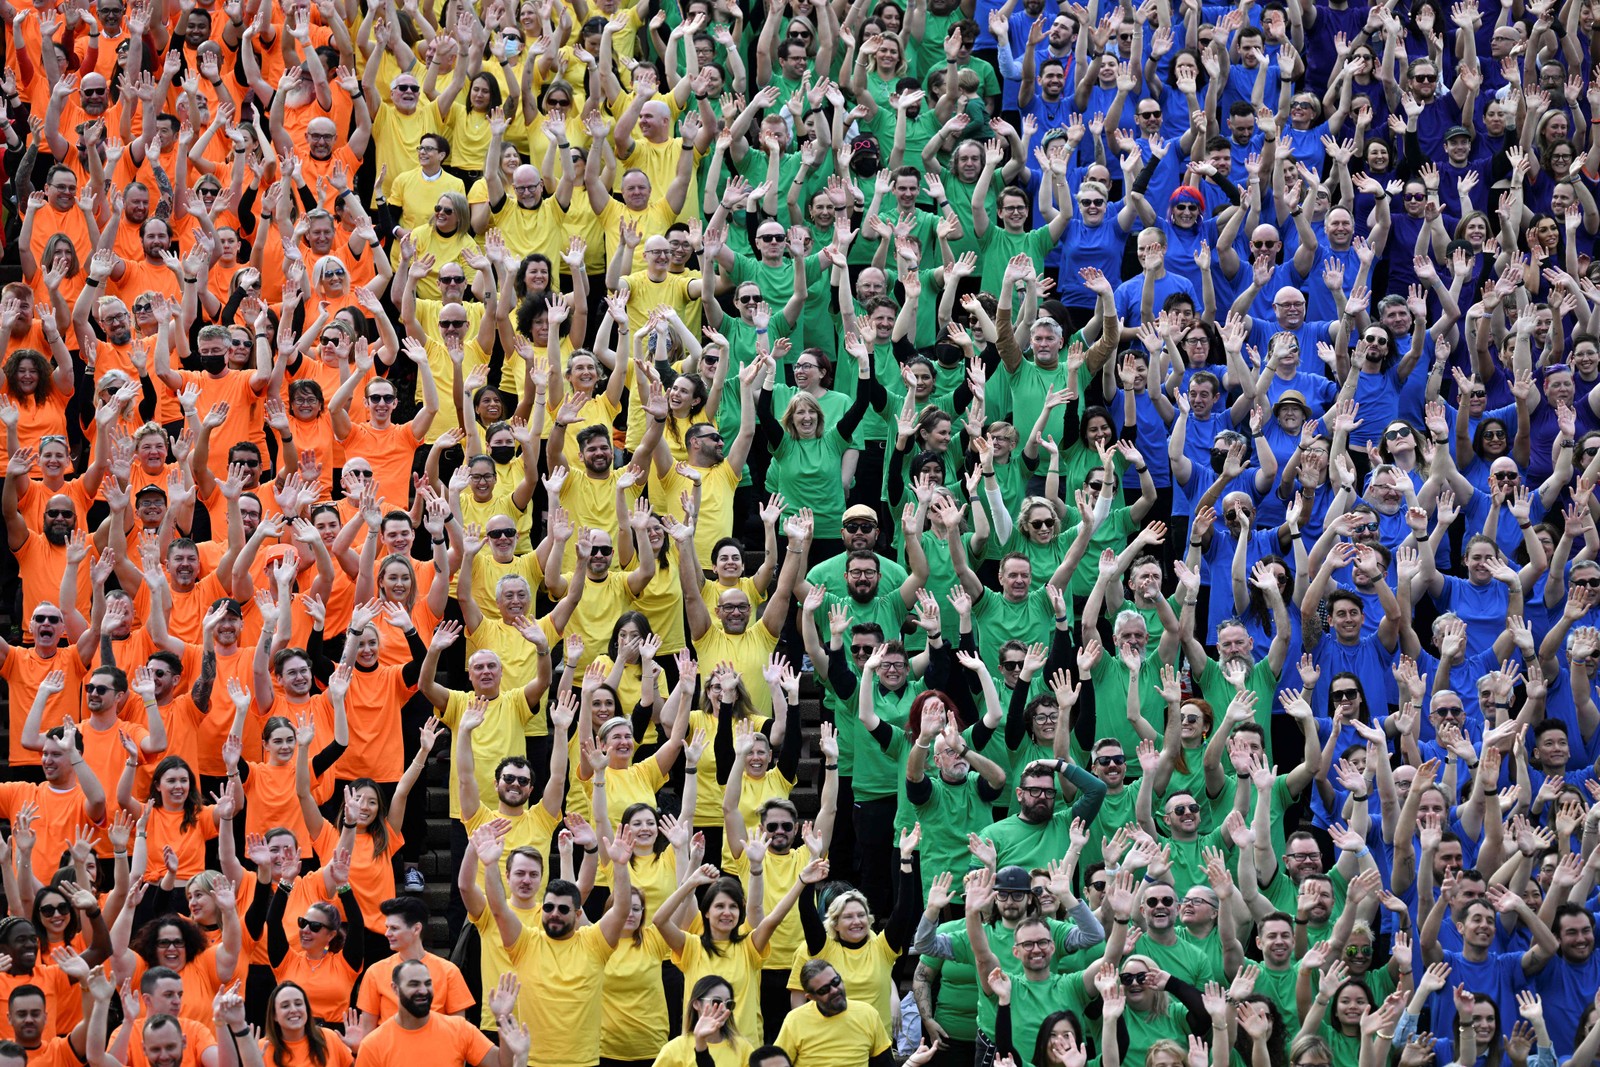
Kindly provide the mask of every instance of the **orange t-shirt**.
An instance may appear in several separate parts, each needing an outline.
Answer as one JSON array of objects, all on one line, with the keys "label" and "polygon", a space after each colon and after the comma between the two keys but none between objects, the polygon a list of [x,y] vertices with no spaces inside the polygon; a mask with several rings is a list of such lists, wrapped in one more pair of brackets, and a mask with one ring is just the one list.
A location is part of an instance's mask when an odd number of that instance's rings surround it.
[{"label": "orange t-shirt", "polygon": [[[249,773],[244,782],[246,832],[260,834],[277,827],[283,827],[293,831],[299,844],[302,859],[312,858],[311,836],[306,826],[296,790],[294,762],[277,767],[267,762],[252,762],[248,764]],[[332,798],[335,780],[330,772],[313,780],[312,795],[320,804]]]},{"label": "orange t-shirt", "polygon": [[[207,948],[185,965],[180,972],[183,989],[182,1003],[179,1014],[180,1021],[189,1020],[197,1024],[208,1034],[215,1034],[211,1003],[221,985],[217,969],[216,947]],[[143,976],[150,966],[141,958],[137,958],[132,983],[133,988],[139,988]]]},{"label": "orange t-shirt", "polygon": [[225,479],[227,475],[227,455],[230,445],[247,441],[256,445],[265,464],[269,458],[264,427],[265,388],[259,393],[251,385],[252,370],[230,370],[218,378],[206,373],[179,371],[186,384],[193,383],[201,390],[196,410],[202,418],[217,403],[226,402],[230,405],[226,422],[212,432],[208,464],[215,477]]},{"label": "orange t-shirt", "polygon": [[[113,718],[106,728],[97,727],[90,717],[78,721],[78,729],[83,741],[83,753],[84,761],[105,787],[108,796],[115,796],[117,786],[126,764],[128,755],[120,741],[119,732],[125,732],[135,744],[141,744],[150,734],[145,726],[120,718]],[[166,753],[162,752],[153,756],[141,754],[140,763],[151,769]],[[109,841],[101,841],[100,855],[110,855]],[[142,707],[142,700],[130,691],[128,699]]]},{"label": "orange t-shirt", "polygon": [[77,516],[77,528],[87,533],[86,516],[94,501],[87,493],[80,478],[73,478],[66,480],[59,490],[50,490],[42,482],[30,480],[20,481],[18,493],[18,510],[30,530],[36,531],[43,528],[44,511],[51,497],[60,494],[72,500]]},{"label": "orange t-shirt", "polygon": [[[320,465],[319,482],[321,499],[331,499],[334,469],[343,464],[345,454],[344,449],[334,438],[331,415],[325,413],[313,420],[302,420],[290,414],[291,437],[298,453],[303,457],[309,452],[314,452]],[[324,386],[324,400],[333,394]]]},{"label": "orange t-shirt", "polygon": [[[68,790],[59,790],[47,783],[12,783],[0,783],[0,816],[11,822],[24,804],[31,801],[39,808],[39,815],[34,824],[36,842],[33,853],[34,876],[43,884],[48,884],[58,867],[60,858],[69,847],[78,827],[84,825],[97,825],[89,819],[81,789],[75,784]],[[10,1037],[7,1033],[0,1033],[0,1037]]]},{"label": "orange t-shirt", "polygon": [[66,234],[72,242],[80,264],[87,265],[95,250],[82,209],[75,204],[64,211],[57,210],[47,202],[37,210],[30,244],[32,253],[41,273],[51,266],[43,260],[44,251],[52,237],[59,233]]},{"label": "orange t-shirt", "polygon": [[[228,773],[221,757],[221,746],[232,727],[235,711],[228,693],[228,679],[236,679],[248,689],[253,683],[254,649],[236,645],[231,655],[218,648],[216,677],[212,692],[209,711],[197,730],[198,746],[198,766],[193,768],[201,775],[220,777]],[[259,759],[261,754],[261,719],[252,702],[251,710],[247,712],[242,739],[242,759]]]},{"label": "orange t-shirt", "polygon": [[482,1061],[495,1047],[483,1033],[464,1019],[454,1016],[431,1013],[423,1025],[416,1029],[402,1029],[395,1019],[382,1023],[362,1041],[361,1050],[365,1067],[402,1067],[407,1063],[476,1064]]},{"label": "orange t-shirt", "polygon": [[[352,991],[361,974],[352,968],[340,952],[329,952],[314,962],[307,957],[296,941],[291,941],[289,951],[273,974],[280,981],[295,981],[303,987],[312,1013],[319,1018],[342,1020],[350,1002]],[[340,1041],[330,1042],[344,1047]]]},{"label": "orange t-shirt", "polygon": [[[21,743],[22,730],[40,683],[52,670],[61,670],[65,677],[65,689],[49,698],[41,717],[41,732],[60,726],[65,716],[77,717],[82,683],[89,670],[74,644],[59,648],[48,658],[41,657],[36,648],[11,645],[0,663],[0,675],[9,685],[10,726],[9,731],[9,763],[13,766],[39,766],[41,754],[23,748]],[[115,781],[108,786],[102,782],[108,796],[115,796]],[[34,854],[37,859],[43,852],[43,836]],[[28,539],[30,544],[43,538],[35,536]]]},{"label": "orange t-shirt", "polygon": [[[181,591],[172,586],[169,574],[168,579],[171,604],[168,615],[168,632],[188,644],[201,645],[203,635],[203,622],[213,602],[227,595],[217,574],[213,573],[200,578],[190,590]],[[243,610],[246,618],[256,610],[252,598],[243,601]]]},{"label": "orange t-shirt", "polygon": [[[179,1067],[201,1067],[202,1057],[205,1051],[216,1046],[216,1037],[210,1030],[193,1019],[180,1017],[178,1021],[184,1037],[184,1053]],[[128,1039],[126,1067],[149,1067],[150,1062],[144,1048],[143,1039],[144,1019],[135,1023]],[[119,1026],[111,1035],[108,1045],[113,1044],[124,1027]]]},{"label": "orange t-shirt", "polygon": [[[17,435],[21,445],[32,448],[38,448],[41,436],[50,435],[65,436],[68,431],[66,413],[69,397],[54,390],[42,403],[29,396],[12,398],[18,413]],[[0,435],[0,461],[9,461],[9,452],[4,440],[4,435]]]},{"label": "orange t-shirt", "polygon": [[345,753],[330,772],[342,780],[367,777],[382,783],[397,782],[404,772],[403,738],[395,726],[401,709],[416,689],[404,682],[401,666],[385,665],[381,664],[369,670],[357,666],[352,669],[350,689],[347,695],[347,717],[350,742]]},{"label": "orange t-shirt", "polygon": [[[148,838],[149,855],[162,856],[164,847],[171,847],[178,857],[179,864],[177,874],[178,880],[186,880],[200,874],[205,868],[206,841],[216,837],[218,832],[213,805],[200,806],[195,822],[187,829],[182,829],[183,813],[170,811],[163,808],[159,799],[152,798],[145,803],[155,806],[149,821]],[[145,881],[158,882],[165,874],[164,865],[152,863],[146,873]],[[193,789],[199,791],[199,782],[194,782]]]},{"label": "orange t-shirt", "polygon": [[[31,614],[41,602],[58,602],[62,580],[66,567],[66,545],[55,546],[41,533],[31,533],[14,554],[22,577],[24,633],[31,633]],[[91,613],[92,595],[90,572],[97,555],[92,549],[79,565],[77,577],[77,609],[87,621]],[[38,763],[36,756],[31,762]]]},{"label": "orange t-shirt", "polygon": [[[382,665],[400,667],[414,660],[404,631],[389,622],[387,616],[381,615],[373,622],[380,634],[379,661]],[[419,634],[430,635],[440,619],[429,606],[426,600],[427,587],[421,585],[422,578],[419,574],[415,599],[410,615]]]},{"label": "orange t-shirt", "polygon": [[[434,1013],[450,1015],[467,1009],[476,1003],[459,968],[448,960],[429,952],[424,952],[421,959],[432,976],[434,995],[432,1009]],[[377,1015],[381,1023],[397,1014],[398,1004],[391,979],[394,968],[403,961],[397,953],[369,965],[365,971],[356,1006],[361,1011]]]},{"label": "orange t-shirt", "polygon": [[342,439],[346,454],[365,458],[372,466],[378,497],[401,502],[409,501],[414,454],[423,440],[413,432],[412,423],[408,420],[382,429],[374,428],[369,422],[353,423],[347,436]]},{"label": "orange t-shirt", "polygon": [[[69,1000],[78,998],[78,993],[71,979],[52,964],[36,963],[31,975],[15,975],[0,971],[0,997],[7,1002],[12,991],[22,985],[35,985],[44,992],[46,1004],[46,1034],[55,1030],[54,1024],[60,1013],[60,1006]],[[0,1039],[14,1040],[14,1032],[9,1021],[8,1013],[0,1013]]]},{"label": "orange t-shirt", "polygon": [[[351,1067],[355,1059],[336,1031],[325,1030],[323,1035],[326,1047],[325,1063],[319,1064],[312,1058],[308,1042],[304,1039],[282,1044],[282,1060],[275,1058],[278,1054],[264,1038],[261,1043],[262,1063],[276,1065],[281,1062],[284,1067]],[[337,1018],[342,1021],[342,1013]]]},{"label": "orange t-shirt", "polygon": [[181,283],[176,275],[163,263],[150,263],[142,253],[136,258],[126,259],[123,277],[109,284],[111,294],[119,297],[131,305],[136,298],[148,292],[159,293],[171,301],[180,301],[182,297]]},{"label": "orange t-shirt", "polygon": [[[375,857],[372,839],[368,834],[358,832],[352,852],[349,883],[361,909],[365,927],[375,933],[382,934],[385,920],[379,904],[395,895],[392,859],[405,842],[398,828],[388,827],[386,849]],[[338,844],[339,827],[325,821],[322,828],[314,837],[313,844],[318,856],[324,859],[331,857]]]}]

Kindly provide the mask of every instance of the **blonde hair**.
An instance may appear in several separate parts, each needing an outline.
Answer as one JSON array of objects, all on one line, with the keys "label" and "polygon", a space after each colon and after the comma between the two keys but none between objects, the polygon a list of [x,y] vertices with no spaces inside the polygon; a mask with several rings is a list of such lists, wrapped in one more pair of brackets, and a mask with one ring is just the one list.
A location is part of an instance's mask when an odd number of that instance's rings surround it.
[{"label": "blonde hair", "polygon": [[797,392],[791,398],[780,420],[781,424],[786,435],[795,438],[799,437],[793,421],[797,408],[808,406],[815,411],[818,421],[816,437],[822,437],[824,430],[824,414],[820,405],[815,398],[805,393]]},{"label": "blonde hair", "polygon": [[838,940],[837,929],[840,914],[849,903],[857,903],[866,911],[869,918],[872,914],[870,905],[865,895],[858,890],[850,889],[838,893],[830,902],[823,918],[823,923],[827,939]]}]

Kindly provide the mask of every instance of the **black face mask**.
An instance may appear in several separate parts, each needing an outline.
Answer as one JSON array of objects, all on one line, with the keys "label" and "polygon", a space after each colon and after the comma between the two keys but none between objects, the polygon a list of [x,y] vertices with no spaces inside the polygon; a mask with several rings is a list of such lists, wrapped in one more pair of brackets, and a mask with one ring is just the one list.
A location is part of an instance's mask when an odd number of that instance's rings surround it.
[{"label": "black face mask", "polygon": [[868,176],[875,175],[880,169],[880,158],[879,151],[875,148],[857,150],[852,157],[850,164],[851,172],[861,176]]},{"label": "black face mask", "polygon": [[1227,452],[1212,451],[1210,458],[1211,466],[1213,473],[1220,475],[1225,467],[1228,456]]},{"label": "black face mask", "polygon": [[215,373],[225,369],[225,356],[202,356],[197,357],[198,366],[202,372]]},{"label": "black face mask", "polygon": [[510,462],[515,456],[517,452],[517,445],[496,445],[489,448],[489,454],[496,464],[502,465]]}]

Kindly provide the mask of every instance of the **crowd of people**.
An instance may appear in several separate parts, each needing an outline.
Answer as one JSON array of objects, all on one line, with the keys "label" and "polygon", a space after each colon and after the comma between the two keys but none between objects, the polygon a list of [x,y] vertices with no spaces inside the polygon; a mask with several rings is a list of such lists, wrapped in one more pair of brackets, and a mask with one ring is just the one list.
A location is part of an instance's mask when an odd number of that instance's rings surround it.
[{"label": "crowd of people", "polygon": [[1600,205],[1600,5],[1587,0],[1019,0],[2,0],[5,254],[0,303],[7,763],[0,786],[0,1067],[968,1067],[1593,1067],[1600,1044],[1600,958],[1594,954],[1600,847]]}]

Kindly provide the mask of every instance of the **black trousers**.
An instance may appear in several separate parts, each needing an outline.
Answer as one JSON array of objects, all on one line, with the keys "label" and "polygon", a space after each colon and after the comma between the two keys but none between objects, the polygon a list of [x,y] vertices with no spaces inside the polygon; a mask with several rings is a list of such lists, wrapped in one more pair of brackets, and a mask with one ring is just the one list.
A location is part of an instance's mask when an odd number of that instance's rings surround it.
[{"label": "black trousers", "polygon": [[874,916],[881,920],[886,919],[892,909],[895,865],[898,854],[895,847],[893,826],[897,803],[895,796],[865,801],[857,800],[853,809],[858,859],[858,888],[866,895]]}]

